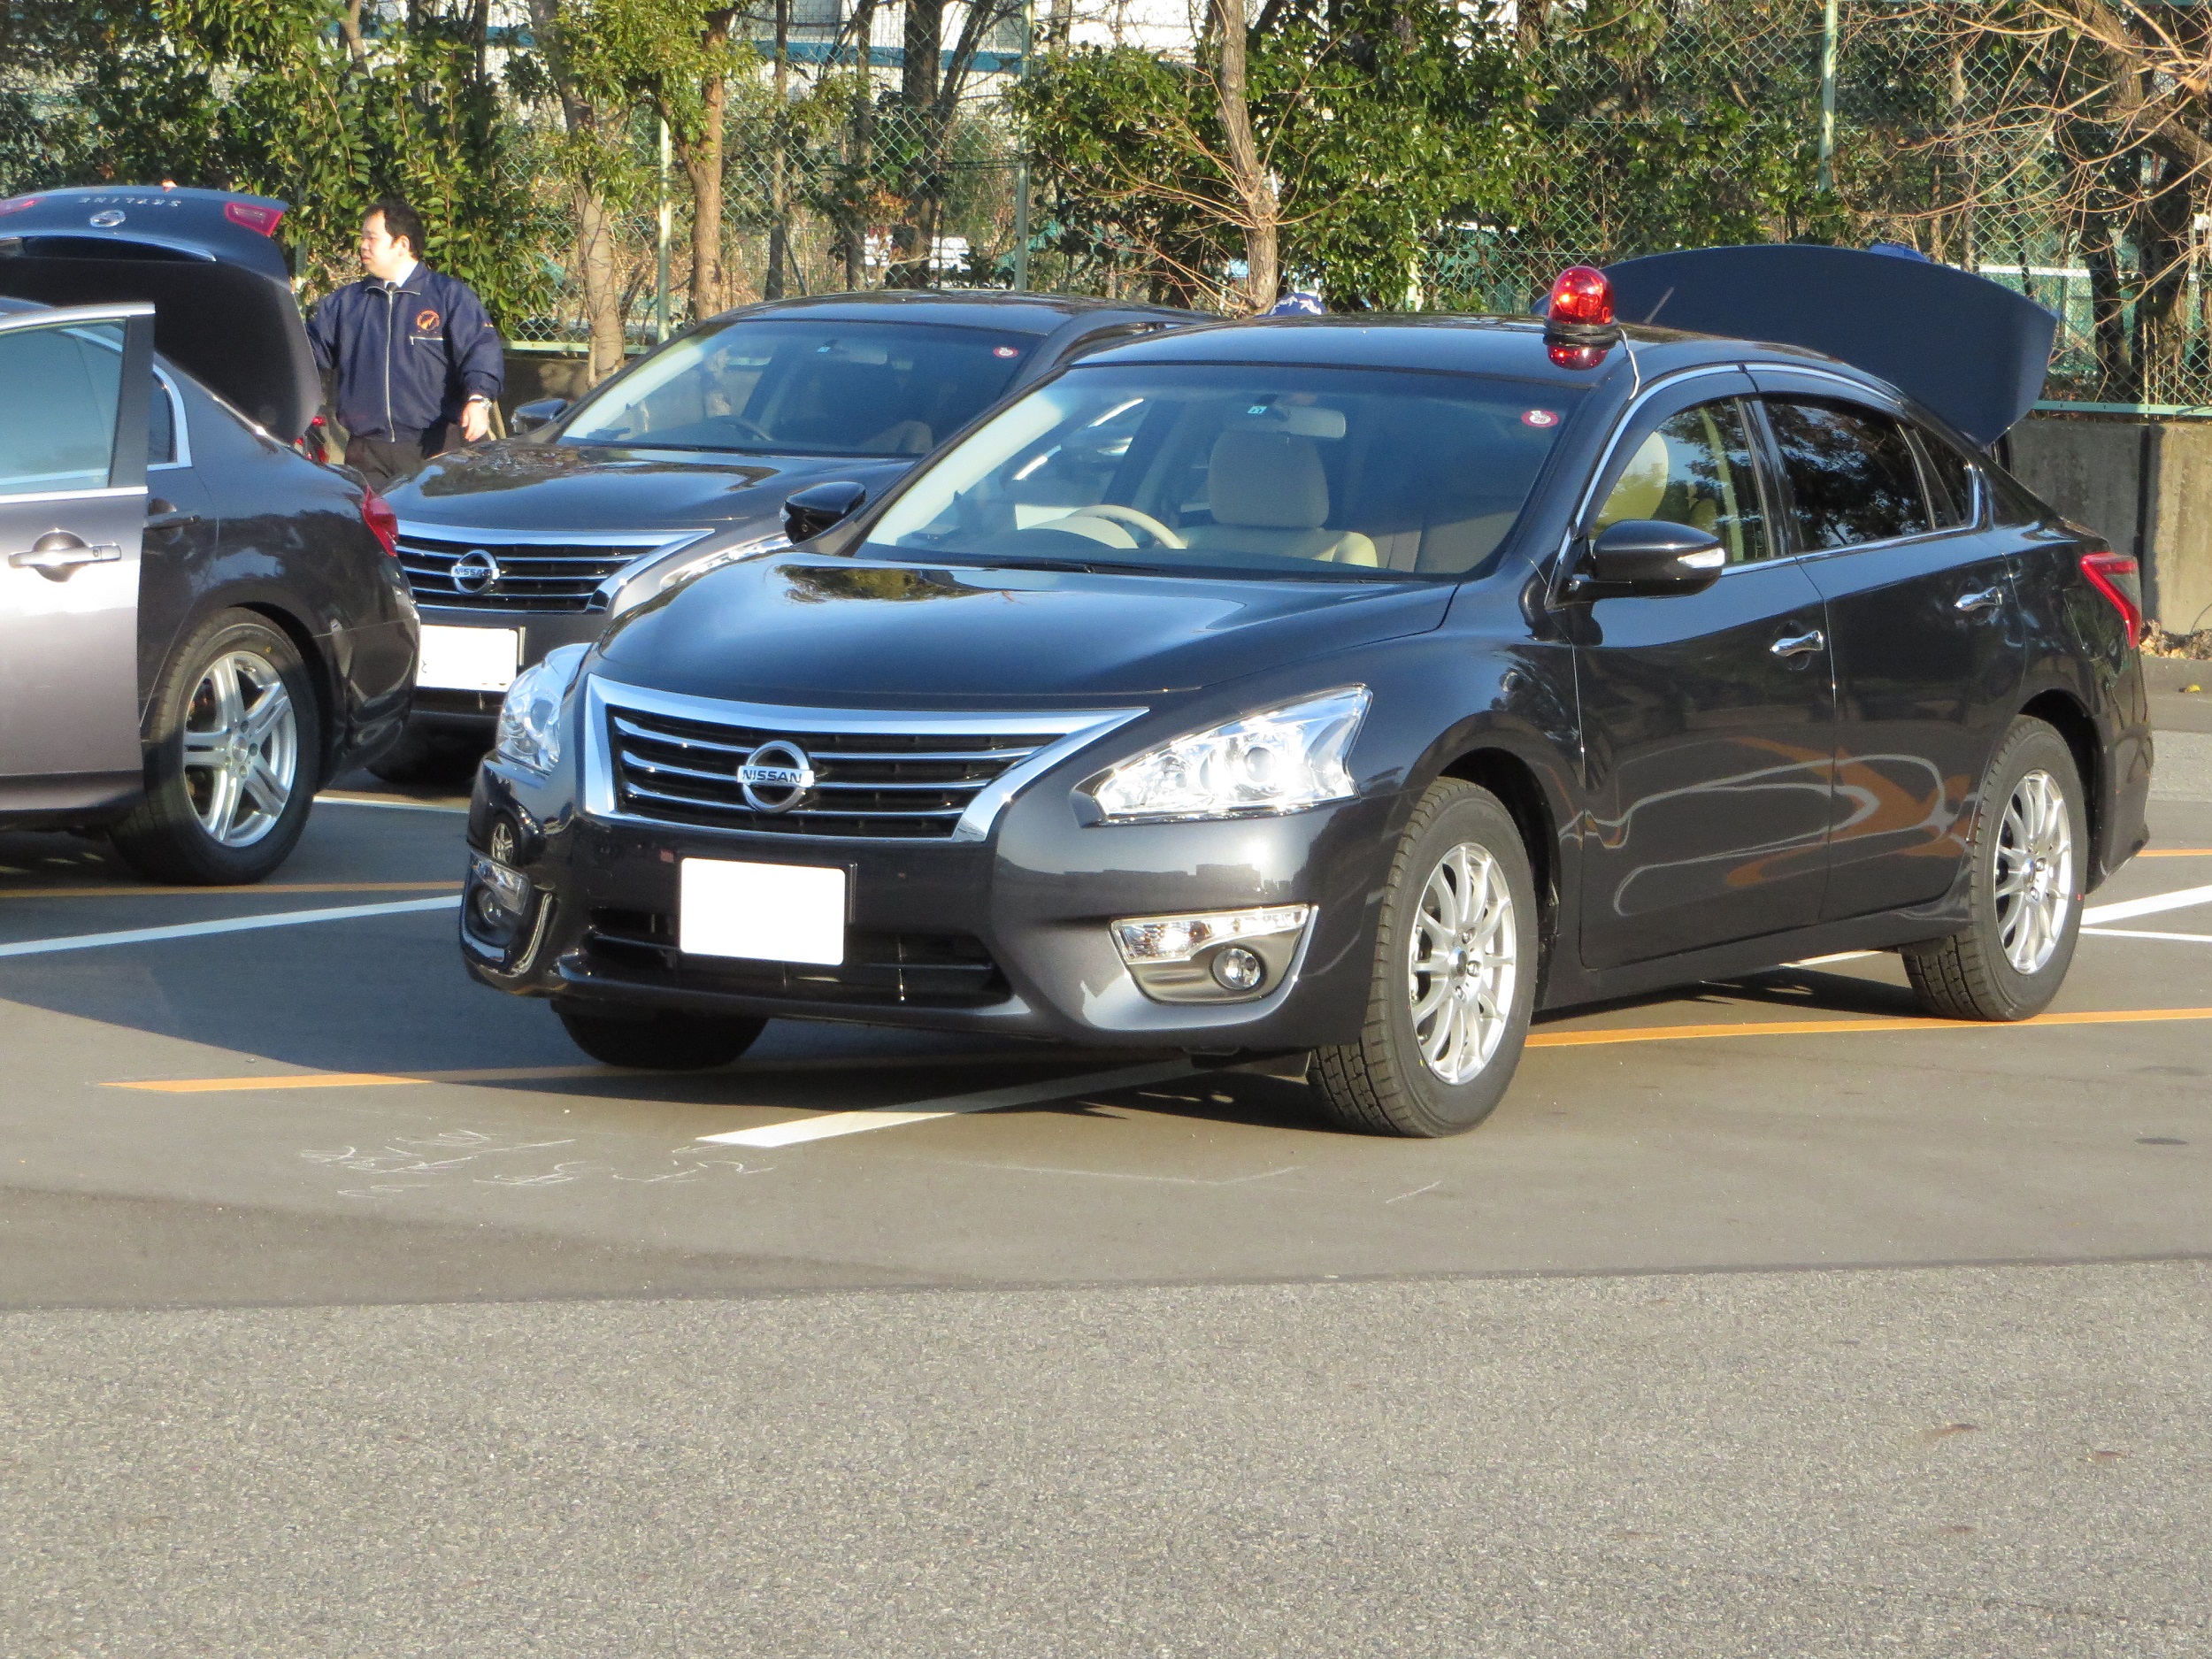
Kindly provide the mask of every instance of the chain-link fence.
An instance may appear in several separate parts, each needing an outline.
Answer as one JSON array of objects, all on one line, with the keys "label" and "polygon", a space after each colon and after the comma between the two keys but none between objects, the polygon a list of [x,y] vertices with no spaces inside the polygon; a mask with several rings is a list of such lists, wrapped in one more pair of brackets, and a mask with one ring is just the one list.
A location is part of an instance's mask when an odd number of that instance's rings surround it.
[{"label": "chain-link fence", "polygon": [[2204,177],[2174,166],[2108,110],[2126,94],[2108,64],[2085,68],[2081,39],[2034,12],[1941,0],[1709,1],[1676,9],[1644,34],[1618,25],[1560,34],[1532,44],[1553,92],[1543,116],[1549,151],[1513,216],[1440,228],[1427,270],[1424,303],[1440,309],[1525,310],[1561,267],[1706,243],[1802,238],[1857,245],[1893,240],[2023,291],[2062,319],[2047,398],[2060,407],[2212,415],[2212,332],[2201,270],[2207,227]]}]

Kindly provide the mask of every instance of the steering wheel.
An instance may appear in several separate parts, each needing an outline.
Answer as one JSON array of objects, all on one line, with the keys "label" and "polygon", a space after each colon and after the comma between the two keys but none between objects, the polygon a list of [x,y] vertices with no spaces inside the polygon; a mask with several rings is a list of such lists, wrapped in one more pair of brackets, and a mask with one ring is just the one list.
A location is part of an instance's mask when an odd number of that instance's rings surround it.
[{"label": "steering wheel", "polygon": [[760,443],[772,449],[777,446],[773,437],[755,423],[743,418],[732,415],[725,415],[713,418],[726,425],[741,429],[742,433],[749,434]]},{"label": "steering wheel", "polygon": [[1088,517],[1113,522],[1141,532],[1159,546],[1179,549],[1187,549],[1188,544],[1179,534],[1149,515],[1134,508],[1107,503],[1087,506],[1070,515],[1071,518]]}]

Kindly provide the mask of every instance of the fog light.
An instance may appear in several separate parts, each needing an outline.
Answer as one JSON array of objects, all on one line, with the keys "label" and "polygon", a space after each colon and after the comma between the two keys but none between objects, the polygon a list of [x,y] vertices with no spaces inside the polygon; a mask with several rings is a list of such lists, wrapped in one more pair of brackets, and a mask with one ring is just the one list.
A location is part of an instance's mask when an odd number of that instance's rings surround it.
[{"label": "fog light", "polygon": [[1246,1000],[1279,985],[1290,968],[1315,910],[1303,904],[1231,911],[1119,919],[1110,926],[1118,952],[1141,989],[1152,1000],[1172,1002],[1217,1002]]},{"label": "fog light", "polygon": [[469,932],[487,945],[502,951],[511,946],[520,936],[530,918],[535,892],[525,876],[495,859],[471,853],[465,910]]},{"label": "fog light", "polygon": [[1233,946],[1215,953],[1210,964],[1211,976],[1225,989],[1240,994],[1257,988],[1265,978],[1265,966],[1253,951],[1241,946]]}]

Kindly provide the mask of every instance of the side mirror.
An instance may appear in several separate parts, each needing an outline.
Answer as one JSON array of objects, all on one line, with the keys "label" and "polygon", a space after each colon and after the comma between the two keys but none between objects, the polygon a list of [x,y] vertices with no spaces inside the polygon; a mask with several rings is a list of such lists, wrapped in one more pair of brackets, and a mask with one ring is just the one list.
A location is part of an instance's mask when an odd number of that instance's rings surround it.
[{"label": "side mirror", "polygon": [[782,515],[786,534],[794,545],[804,541],[841,522],[865,503],[869,496],[865,487],[856,481],[838,480],[815,485],[789,495],[785,503]]},{"label": "side mirror", "polygon": [[1628,519],[1614,523],[1590,541],[1578,574],[1577,585],[1632,589],[1654,593],[1698,591],[1710,585],[1726,565],[1726,549],[1716,535],[1694,526],[1664,521]]},{"label": "side mirror", "polygon": [[558,419],[570,407],[569,400],[558,397],[548,397],[516,406],[510,422],[510,430],[517,436],[541,428]]}]

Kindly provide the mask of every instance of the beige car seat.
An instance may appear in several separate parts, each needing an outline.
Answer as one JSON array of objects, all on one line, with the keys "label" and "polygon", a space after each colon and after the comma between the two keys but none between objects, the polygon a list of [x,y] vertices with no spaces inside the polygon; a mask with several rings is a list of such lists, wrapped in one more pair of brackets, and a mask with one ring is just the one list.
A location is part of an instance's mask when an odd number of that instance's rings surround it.
[{"label": "beige car seat", "polygon": [[1211,449],[1208,473],[1208,503],[1214,522],[1186,530],[1188,545],[1196,549],[1304,558],[1371,567],[1380,563],[1374,542],[1363,534],[1326,528],[1330,505],[1326,475],[1313,439],[1288,433],[1234,429],[1223,433]]},{"label": "beige car seat", "polygon": [[1723,505],[1718,481],[1710,478],[1716,457],[1707,445],[1689,443],[1663,428],[1652,432],[1640,446],[1604,503],[1594,527],[1599,530],[1625,520],[1646,519],[1682,524],[1711,533],[1721,519]]}]

